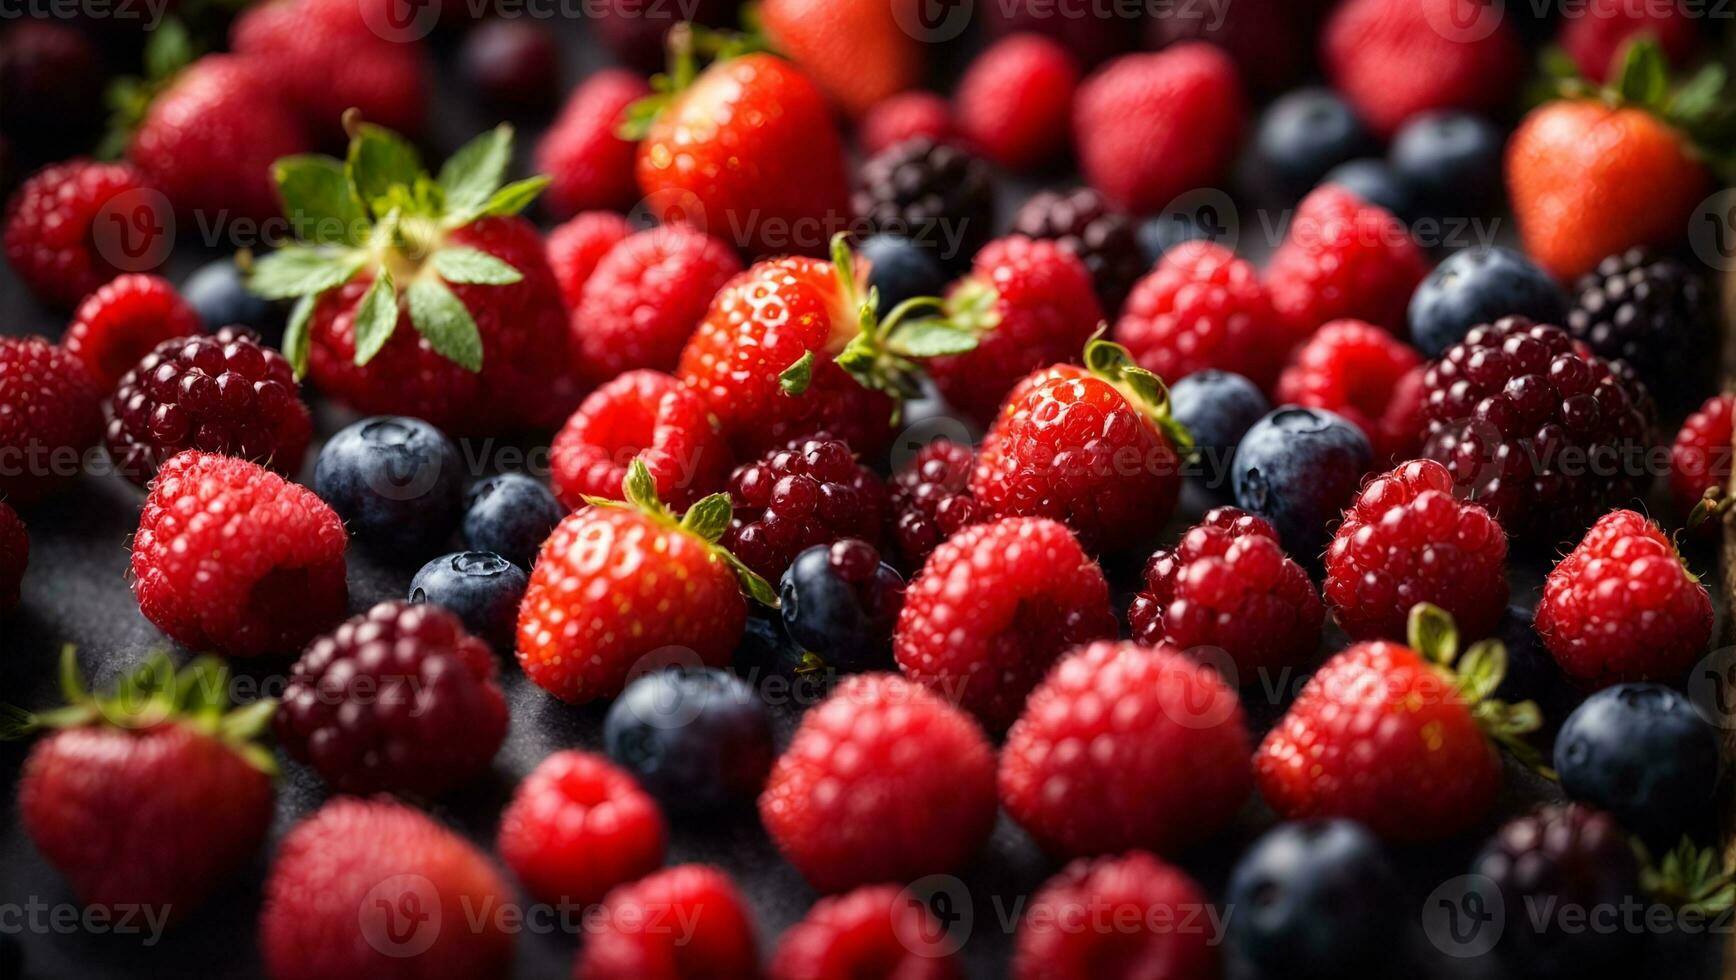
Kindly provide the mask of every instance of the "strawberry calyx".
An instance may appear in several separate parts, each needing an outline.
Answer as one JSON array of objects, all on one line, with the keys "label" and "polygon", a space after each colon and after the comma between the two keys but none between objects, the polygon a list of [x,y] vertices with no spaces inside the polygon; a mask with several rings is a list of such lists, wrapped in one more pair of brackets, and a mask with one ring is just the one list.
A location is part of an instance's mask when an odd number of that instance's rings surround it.
[{"label": "strawberry calyx", "polygon": [[311,154],[278,159],[272,171],[297,241],[255,260],[247,280],[251,291],[270,300],[296,300],[281,347],[299,377],[305,373],[311,342],[308,328],[318,297],[362,276],[372,280],[355,313],[355,364],[365,365],[384,348],[397,327],[401,302],[407,306],[412,326],[436,352],[472,372],[481,371],[484,351],[476,321],[450,285],[506,285],[522,281],[523,273],[490,253],[450,241],[451,233],[485,217],[514,215],[524,210],[548,182],[546,175],[505,183],[511,158],[512,128],[504,124],[473,139],[449,158],[436,176],[428,175],[415,148],[395,132],[362,122],[353,109],[343,120],[351,139],[346,160]]},{"label": "strawberry calyx", "polygon": [[1542,728],[1541,708],[1532,700],[1511,704],[1492,697],[1507,673],[1508,655],[1500,640],[1483,640],[1460,652],[1460,637],[1450,612],[1430,603],[1418,603],[1411,608],[1407,625],[1407,644],[1452,682],[1486,736],[1526,766],[1554,781],[1558,777],[1545,765],[1540,751],[1524,737]]},{"label": "strawberry calyx", "polygon": [[699,76],[701,56],[711,62],[720,61],[757,51],[769,50],[762,34],[744,12],[750,30],[739,32],[706,28],[686,21],[675,24],[667,33],[668,69],[652,76],[649,83],[653,93],[631,103],[624,111],[616,129],[616,136],[633,143],[644,139],[657,119]]},{"label": "strawberry calyx", "polygon": [[232,709],[229,705],[229,671],[222,659],[208,655],[196,657],[178,670],[167,652],[157,651],[123,676],[106,695],[93,695],[81,679],[74,645],[63,646],[58,675],[65,706],[34,714],[10,705],[0,705],[0,739],[16,739],[41,731],[99,726],[141,732],[169,724],[180,724],[219,741],[249,764],[270,776],[278,773],[274,755],[258,741],[269,724],[278,703],[267,697]]},{"label": "strawberry calyx", "polygon": [[1580,75],[1572,59],[1558,49],[1546,54],[1543,65],[1554,97],[1573,99],[1597,99],[1613,109],[1627,108],[1644,110],[1680,133],[1689,151],[1724,176],[1736,175],[1736,106],[1726,95],[1727,69],[1714,60],[1678,84],[1671,80],[1668,60],[1656,39],[1643,35],[1624,46],[1620,67],[1601,88]]},{"label": "strawberry calyx", "polygon": [[744,594],[763,605],[775,609],[780,605],[776,590],[763,578],[751,570],[719,542],[730,526],[733,510],[728,493],[715,493],[697,501],[679,516],[658,498],[654,480],[643,460],[635,458],[629,465],[622,489],[624,499],[618,500],[586,495],[584,500],[592,506],[630,509],[639,512],[664,528],[686,534],[702,542],[714,557],[726,564],[736,576]]},{"label": "strawberry calyx", "polygon": [[1125,399],[1158,427],[1178,451],[1187,452],[1194,447],[1192,434],[1171,413],[1168,387],[1156,374],[1139,366],[1128,350],[1121,345],[1102,339],[1108,324],[1103,324],[1084,347],[1083,365],[1094,376],[1112,385]]},{"label": "strawberry calyx", "polygon": [[1736,874],[1726,869],[1717,848],[1699,846],[1685,834],[1679,844],[1656,861],[1642,842],[1635,840],[1631,843],[1641,865],[1641,888],[1653,898],[1685,913],[1708,917],[1724,913],[1736,907]]}]

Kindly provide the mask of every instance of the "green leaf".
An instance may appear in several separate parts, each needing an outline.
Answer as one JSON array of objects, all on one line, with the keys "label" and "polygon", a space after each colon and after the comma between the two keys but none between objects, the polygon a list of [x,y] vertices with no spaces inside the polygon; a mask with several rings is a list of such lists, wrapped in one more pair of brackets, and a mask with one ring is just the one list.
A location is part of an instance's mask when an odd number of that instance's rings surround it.
[{"label": "green leaf", "polygon": [[358,307],[354,318],[355,346],[354,362],[358,365],[366,365],[381,351],[394,332],[399,318],[398,295],[389,271],[382,265]]},{"label": "green leaf", "polygon": [[623,484],[622,491],[624,500],[649,513],[661,513],[666,510],[659,498],[654,479],[642,458],[635,457],[630,463]]},{"label": "green leaf", "polygon": [[948,319],[959,327],[981,333],[998,326],[1001,318],[998,308],[1000,294],[990,282],[972,277],[964,280],[947,295],[945,306]]},{"label": "green leaf", "polygon": [[285,207],[285,212],[297,236],[303,240],[325,245],[354,246],[363,244],[367,240],[368,215],[353,193],[342,162],[330,157],[315,155],[299,155],[279,159],[273,166],[273,175]]},{"label": "green leaf", "polygon": [[266,698],[238,708],[226,714],[221,721],[220,730],[224,737],[236,742],[253,740],[264,733],[278,706],[276,699]]},{"label": "green leaf", "polygon": [[731,500],[728,494],[719,493],[705,497],[691,505],[683,517],[681,523],[684,529],[711,542],[716,542],[729,527],[732,514]]},{"label": "green leaf", "polygon": [[548,184],[551,180],[547,176],[540,175],[508,184],[492,194],[480,211],[478,217],[515,215],[527,207]]},{"label": "green leaf", "polygon": [[813,351],[809,351],[779,374],[779,386],[786,395],[799,396],[803,394],[811,383],[814,356]]},{"label": "green leaf", "polygon": [[938,319],[925,319],[905,323],[896,328],[887,341],[887,346],[895,352],[912,358],[925,358],[964,353],[975,348],[978,342],[978,334],[973,330],[962,328],[946,320]]},{"label": "green leaf", "polygon": [[1459,639],[1453,619],[1444,609],[1429,603],[1418,603],[1410,610],[1407,634],[1409,646],[1431,662],[1444,667],[1451,667],[1457,656]]},{"label": "green leaf", "polygon": [[463,246],[448,246],[433,253],[431,260],[435,270],[446,282],[497,285],[517,283],[524,278],[519,271],[499,258],[477,249]]},{"label": "green leaf", "polygon": [[1661,105],[1669,90],[1668,65],[1660,46],[1649,37],[1630,42],[1626,47],[1624,58],[1614,89],[1624,101],[1645,107],[1656,107]]},{"label": "green leaf", "polygon": [[1714,62],[1708,64],[1677,88],[1670,100],[1668,115],[1671,120],[1681,126],[1692,127],[1707,116],[1722,107],[1722,93],[1727,80],[1727,74],[1723,65]]},{"label": "green leaf", "polygon": [[[669,92],[657,92],[636,100],[625,108],[615,128],[615,135],[626,142],[638,142],[646,137],[656,119],[673,102]],[[655,76],[653,82],[662,76]]]},{"label": "green leaf", "polygon": [[357,196],[374,214],[381,214],[390,209],[391,192],[394,187],[411,188],[423,171],[419,155],[412,145],[397,134],[376,125],[360,124],[352,137],[346,162],[346,172]]},{"label": "green leaf", "polygon": [[279,771],[275,756],[271,751],[256,743],[249,742],[235,747],[235,751],[250,765],[266,775],[275,777]]},{"label": "green leaf", "polygon": [[721,555],[735,573],[743,592],[755,601],[768,608],[775,609],[781,607],[777,592],[766,580],[750,569],[732,554],[719,549]]},{"label": "green leaf", "polygon": [[291,311],[281,343],[281,350],[290,363],[298,380],[306,375],[311,348],[311,336],[309,327],[317,298],[313,293],[302,297]]},{"label": "green leaf", "polygon": [[366,257],[356,251],[323,249],[290,246],[256,259],[248,279],[248,288],[265,299],[278,300],[316,295],[347,282],[360,270]]},{"label": "green leaf", "polygon": [[412,283],[407,292],[412,321],[418,331],[438,353],[472,372],[481,371],[483,359],[483,345],[476,323],[467,308],[446,286],[436,281],[422,279]]},{"label": "green leaf", "polygon": [[69,705],[80,704],[90,700],[90,696],[83,682],[78,663],[75,645],[68,643],[63,645],[59,661],[58,678],[62,699]]},{"label": "green leaf", "polygon": [[1505,675],[1507,667],[1507,654],[1504,647],[1499,641],[1485,640],[1472,645],[1457,661],[1456,670],[1460,689],[1467,702],[1474,705],[1492,696]]},{"label": "green leaf", "polygon": [[513,133],[511,125],[502,124],[472,140],[450,157],[439,172],[438,183],[443,191],[448,215],[474,215],[482,209],[502,183],[511,158]]},{"label": "green leaf", "polygon": [[153,82],[162,82],[172,77],[192,62],[195,56],[195,47],[191,36],[185,25],[178,18],[167,18],[147,38],[143,55],[143,63],[147,79]]},{"label": "green leaf", "polygon": [[108,697],[103,700],[106,714],[111,720],[124,723],[155,718],[159,715],[167,716],[172,709],[176,690],[176,671],[172,660],[165,651],[155,651],[147,656],[141,663],[124,675]]},{"label": "green leaf", "polygon": [[198,723],[210,730],[214,730],[228,705],[228,668],[221,659],[211,656],[200,656],[176,675],[174,703],[179,710],[189,715]]},{"label": "green leaf", "polygon": [[1557,45],[1551,45],[1542,51],[1540,61],[1543,74],[1549,79],[1558,82],[1573,80],[1579,77],[1578,65],[1564,49]]}]

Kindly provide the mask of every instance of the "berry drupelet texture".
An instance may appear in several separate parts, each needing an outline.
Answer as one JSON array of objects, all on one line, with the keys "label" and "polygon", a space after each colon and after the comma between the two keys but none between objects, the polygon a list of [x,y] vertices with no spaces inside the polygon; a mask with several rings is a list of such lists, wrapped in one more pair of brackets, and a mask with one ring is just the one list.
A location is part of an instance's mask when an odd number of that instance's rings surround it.
[{"label": "berry drupelet texture", "polygon": [[102,389],[111,390],[122,376],[163,341],[200,332],[201,322],[196,312],[165,279],[154,275],[128,274],[117,277],[88,296],[80,304],[61,341],[64,347],[83,361]]},{"label": "berry drupelet texture", "polygon": [[893,477],[889,485],[893,518],[893,535],[906,568],[913,571],[919,568],[938,544],[964,528],[980,520],[981,510],[969,491],[969,483],[976,456],[969,447],[941,438],[926,445]]},{"label": "berry drupelet texture", "polygon": [[777,581],[798,553],[810,546],[853,536],[874,545],[880,541],[887,508],[886,488],[873,472],[857,462],[848,445],[835,439],[810,439],[770,453],[758,461],[741,466],[730,477],[730,492],[737,507],[724,543],[744,564],[770,581]]},{"label": "berry drupelet texture", "polygon": [[1102,307],[1111,314],[1117,311],[1138,278],[1148,269],[1130,217],[1113,207],[1093,188],[1079,188],[1069,191],[1041,191],[1029,198],[1013,216],[1012,233],[1032,238],[1054,240],[1080,260],[1090,274]]},{"label": "berry drupelet texture", "polygon": [[930,251],[945,269],[955,272],[967,268],[974,254],[994,235],[996,191],[988,166],[964,149],[918,136],[890,147],[870,158],[862,167],[851,203],[858,219],[874,232],[899,234]]},{"label": "berry drupelet texture", "polygon": [[1573,304],[1562,326],[1602,357],[1629,363],[1654,392],[1696,392],[1704,390],[1712,360],[1702,356],[1715,334],[1715,293],[1701,273],[1680,259],[1642,248],[1635,248],[1606,258],[1576,283]]},{"label": "berry drupelet texture", "polygon": [[627,773],[598,754],[567,749],[551,754],[522,780],[502,814],[496,844],[502,859],[538,901],[595,903],[612,889],[656,870],[664,859],[667,831],[663,815],[650,795]]}]

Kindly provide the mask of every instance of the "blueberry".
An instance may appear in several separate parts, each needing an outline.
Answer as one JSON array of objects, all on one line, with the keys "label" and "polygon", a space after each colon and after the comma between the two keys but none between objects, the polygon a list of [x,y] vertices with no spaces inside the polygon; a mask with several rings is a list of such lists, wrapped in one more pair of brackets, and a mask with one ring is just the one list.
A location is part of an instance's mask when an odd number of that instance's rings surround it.
[{"label": "blueberry", "polygon": [[1155,264],[1170,249],[1186,241],[1216,241],[1218,236],[1205,228],[1190,214],[1180,211],[1150,216],[1140,223],[1137,234],[1141,249],[1148,262]]},{"label": "blueberry", "polygon": [[1286,200],[1295,201],[1317,184],[1323,176],[1339,164],[1377,151],[1376,143],[1354,110],[1333,90],[1320,87],[1297,89],[1273,101],[1260,117],[1255,139],[1255,154],[1267,176]]},{"label": "blueberry", "polygon": [[1367,158],[1354,160],[1338,165],[1326,174],[1321,183],[1341,187],[1367,203],[1384,209],[1402,221],[1408,221],[1414,214],[1415,202],[1409,190],[1389,165],[1382,160]]},{"label": "blueberry", "polygon": [[1252,978],[1331,978],[1381,975],[1405,923],[1405,906],[1396,871],[1377,839],[1361,825],[1344,819],[1318,819],[1279,825],[1259,838],[1236,864],[1229,882],[1225,903],[1237,913],[1229,917],[1227,939]]},{"label": "blueberry", "polygon": [[706,668],[671,668],[645,674],[629,684],[607,713],[603,734],[607,755],[637,778],[645,789],[668,808],[695,812],[752,802],[764,784],[773,756],[771,725],[765,708],[749,685],[725,671]]},{"label": "blueberry", "polygon": [[787,691],[790,699],[797,704],[813,704],[822,699],[837,676],[837,670],[814,654],[804,650],[789,638],[780,615],[770,611],[749,613],[742,640],[731,663],[733,671],[758,689]]},{"label": "blueberry", "polygon": [[1563,289],[1553,278],[1520,252],[1497,246],[1477,246],[1453,253],[1440,263],[1417,288],[1407,311],[1413,344],[1428,357],[1437,357],[1464,339],[1471,328],[1511,315],[1521,315],[1541,323],[1562,325],[1567,314],[1568,299]]},{"label": "blueberry", "polygon": [[528,585],[528,577],[523,569],[497,554],[479,551],[463,551],[442,556],[425,563],[412,579],[407,600],[413,603],[429,603],[444,607],[460,618],[471,633],[486,640],[498,651],[512,650],[519,604]]},{"label": "blueberry", "polygon": [[462,463],[457,449],[437,428],[417,418],[381,416],[356,422],[337,433],[321,450],[315,467],[314,490],[343,518],[354,536],[383,550],[420,556],[439,550],[451,536],[459,520],[462,495]]},{"label": "blueberry", "polygon": [[885,314],[907,299],[922,296],[939,297],[947,286],[947,277],[931,252],[916,245],[906,238],[888,234],[876,234],[864,241],[858,251],[858,255],[869,262],[868,286],[878,291],[880,313]]},{"label": "blueberry", "polygon": [[466,546],[471,550],[493,552],[524,568],[529,568],[542,544],[566,513],[551,491],[541,482],[523,474],[509,473],[488,478],[473,486],[467,496],[467,508],[461,527]]},{"label": "blueberry", "polygon": [[1170,388],[1171,415],[1193,435],[1199,460],[1194,478],[1204,488],[1223,498],[1231,496],[1230,469],[1236,447],[1246,432],[1270,410],[1270,405],[1258,387],[1241,375],[1213,369],[1201,371],[1183,378]]},{"label": "blueberry", "polygon": [[1273,411],[1252,426],[1239,444],[1232,465],[1236,505],[1273,523],[1290,555],[1307,564],[1317,563],[1327,539],[1327,525],[1337,521],[1358,490],[1362,476],[1372,465],[1372,451],[1366,436],[1352,423],[1329,411],[1285,406]]},{"label": "blueberry", "polygon": [[1393,171],[1418,203],[1436,213],[1481,214],[1499,203],[1501,193],[1504,141],[1501,131],[1481,117],[1457,112],[1441,111],[1420,114],[1405,124],[1395,136],[1387,156]]},{"label": "blueberry", "polygon": [[198,315],[208,331],[215,331],[227,325],[242,325],[264,333],[274,320],[273,309],[269,302],[247,290],[242,272],[232,259],[220,259],[200,267],[185,281],[180,293]]},{"label": "blueberry", "polygon": [[1604,809],[1653,847],[1673,847],[1685,831],[1699,829],[1693,817],[1711,812],[1720,769],[1717,732],[1701,717],[1686,696],[1661,684],[1631,683],[1609,687],[1590,696],[1569,716],[1556,737],[1553,761],[1566,796]]},{"label": "blueberry", "polygon": [[1573,708],[1576,696],[1559,667],[1544,646],[1533,625],[1533,611],[1517,604],[1506,609],[1498,635],[1507,652],[1507,670],[1493,697],[1510,704],[1530,700],[1540,707],[1546,727],[1559,725]]},{"label": "blueberry", "polygon": [[838,670],[851,671],[890,667],[891,633],[903,601],[904,581],[891,566],[881,561],[878,552],[870,545],[856,539],[844,539],[830,544],[811,547],[798,554],[781,580],[780,599],[783,622],[791,639]]}]

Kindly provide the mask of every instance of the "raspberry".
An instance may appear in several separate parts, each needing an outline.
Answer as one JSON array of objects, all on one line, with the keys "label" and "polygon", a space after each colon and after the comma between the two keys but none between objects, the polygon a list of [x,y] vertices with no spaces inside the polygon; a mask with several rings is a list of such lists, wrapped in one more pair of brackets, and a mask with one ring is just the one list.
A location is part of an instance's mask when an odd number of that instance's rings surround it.
[{"label": "raspberry", "polygon": [[1199,524],[1185,532],[1174,547],[1157,550],[1144,565],[1142,589],[1128,611],[1134,639],[1151,647],[1166,642],[1185,651],[1220,650],[1229,656],[1244,683],[1254,681],[1253,672],[1301,665],[1317,651],[1324,614],[1320,598],[1306,573],[1282,551],[1276,530],[1266,521],[1230,506],[1210,510]]},{"label": "raspberry", "polygon": [[680,980],[705,977],[751,977],[759,973],[754,927],[744,899],[726,874],[708,865],[688,864],[671,867],[610,891],[597,911],[603,928],[587,935],[574,972],[575,980]]},{"label": "raspberry", "polygon": [[1270,389],[1282,365],[1285,354],[1302,334],[1277,316],[1267,292],[1252,266],[1214,242],[1185,242],[1165,252],[1153,269],[1134,286],[1114,327],[1113,337],[1128,348],[1141,365],[1169,383],[1203,370],[1216,369],[1243,375],[1264,389]]},{"label": "raspberry", "polygon": [[1316,189],[1301,201],[1284,240],[1267,264],[1266,280],[1273,307],[1304,335],[1330,320],[1359,319],[1396,332],[1405,329],[1411,295],[1427,274],[1427,260],[1405,226],[1388,211],[1362,200],[1341,187],[1329,184]]},{"label": "raspberry", "polygon": [[1578,280],[1574,303],[1563,326],[1577,339],[1585,342],[1599,357],[1626,360],[1653,391],[1660,392],[1703,390],[1697,382],[1707,379],[1712,361],[1702,355],[1712,344],[1716,326],[1712,291],[1699,272],[1676,258],[1658,255],[1646,249],[1636,248],[1604,258],[1595,269]]},{"label": "raspberry", "polygon": [[1034,691],[1003,747],[998,778],[1000,799],[1010,815],[1051,855],[1076,856],[1143,848],[1168,853],[1206,839],[1226,825],[1250,794],[1249,738],[1236,692],[1211,668],[1195,662],[1170,645],[1151,648],[1131,643],[1096,642],[1062,659]]},{"label": "raspberry", "polygon": [[998,731],[1016,719],[1027,695],[1064,651],[1079,644],[1116,635],[1105,576],[1064,526],[1046,519],[1013,517],[965,528],[938,546],[909,586],[894,637],[894,654],[905,675],[944,694]]},{"label": "raspberry", "polygon": [[551,447],[551,479],[556,496],[569,510],[584,506],[586,495],[618,500],[630,461],[641,459],[651,471],[659,498],[680,510],[723,485],[730,452],[697,395],[671,376],[652,371],[633,371],[624,374],[590,394],[557,435]]},{"label": "raspberry", "polygon": [[878,103],[864,114],[857,128],[857,138],[865,155],[874,156],[895,145],[919,137],[926,138],[936,143],[945,143],[955,139],[956,132],[952,109],[947,100],[931,92],[910,91],[894,95]]},{"label": "raspberry", "polygon": [[1189,980],[1219,975],[1218,957],[1209,929],[1181,929],[1165,924],[1178,923],[1207,907],[1208,898],[1186,874],[1148,853],[1135,851],[1125,855],[1073,861],[1034,895],[1016,933],[1013,975],[1017,980],[1087,980],[1094,977],[1134,975],[1155,980]]},{"label": "raspberry", "polygon": [[635,144],[619,137],[615,129],[628,105],[651,93],[643,78],[627,70],[610,69],[596,72],[572,90],[562,110],[535,148],[536,171],[550,175],[551,181],[542,200],[551,215],[562,218],[589,209],[625,209],[640,196],[634,170]]},{"label": "raspberry", "polygon": [[805,916],[781,936],[767,973],[772,980],[810,980],[821,977],[884,977],[902,980],[957,980],[963,973],[946,946],[947,928],[919,901],[913,901],[897,884],[867,885],[844,894],[818,900]]},{"label": "raspberry", "polygon": [[1081,261],[1091,275],[1100,303],[1108,313],[1118,310],[1134,284],[1148,268],[1130,217],[1110,206],[1100,193],[1090,188],[1078,188],[1068,192],[1041,191],[1029,198],[1013,217],[1012,232],[1032,238],[1054,240]]},{"label": "raspberry", "polygon": [[827,699],[804,716],[785,753],[777,760],[758,804],[761,820],[781,852],[818,891],[836,892],[867,883],[908,880],[959,869],[987,842],[995,817],[993,749],[976,724],[962,712],[923,687],[891,674],[862,674],[845,679]]},{"label": "raspberry", "polygon": [[852,198],[852,208],[869,233],[882,232],[900,235],[929,250],[947,270],[961,270],[995,233],[996,193],[988,166],[967,151],[920,136],[895,145],[871,157],[860,169],[859,186]]},{"label": "raspberry", "polygon": [[1475,498],[1512,534],[1576,535],[1611,506],[1634,498],[1646,476],[1642,458],[1648,450],[1653,410],[1649,396],[1624,363],[1604,361],[1558,327],[1535,324],[1521,317],[1506,317],[1492,325],[1477,327],[1429,367],[1424,378],[1424,455],[1446,464],[1454,479],[1456,494]]},{"label": "raspberry", "polygon": [[[1736,412],[1736,395],[1720,394],[1707,399],[1698,410],[1686,418],[1672,445],[1670,461],[1670,493],[1679,515],[1685,519],[1710,488],[1728,492],[1731,483],[1734,416]],[[1708,535],[1717,527],[1717,523],[1709,521],[1697,527]]]},{"label": "raspberry", "polygon": [[0,501],[0,614],[17,606],[20,599],[20,584],[28,566],[29,542],[26,527],[15,511],[5,501]]},{"label": "raspberry", "polygon": [[497,847],[502,859],[537,900],[551,904],[567,902],[588,905],[600,901],[609,890],[657,870],[662,865],[666,839],[666,827],[659,807],[630,776],[597,754],[566,749],[548,756],[521,782],[501,816]]},{"label": "raspberry", "polygon": [[455,615],[438,606],[389,601],[377,605],[314,641],[294,664],[275,721],[278,740],[294,759],[311,765],[335,791],[360,795],[389,790],[424,798],[435,798],[482,775],[487,769],[507,730],[507,709],[489,646],[468,633]]},{"label": "raspberry", "polygon": [[1672,542],[1654,522],[1631,510],[1616,510],[1602,517],[1547,577],[1533,625],[1561,669],[1583,687],[1598,688],[1622,681],[1675,680],[1701,656],[1711,636],[1713,612],[1706,586],[1685,567]]},{"label": "raspberry", "polygon": [[146,485],[163,462],[186,448],[254,460],[287,476],[299,471],[312,429],[310,411],[301,401],[290,364],[277,351],[263,346],[244,329],[226,327],[214,335],[165,339],[122,377],[106,405],[106,445],[120,472],[139,485]]},{"label": "raspberry", "polygon": [[1526,55],[1508,19],[1496,5],[1450,0],[1350,0],[1336,6],[1321,35],[1320,53],[1327,76],[1381,138],[1389,137],[1409,118],[1427,110],[1453,108],[1493,113],[1506,105],[1524,75]]},{"label": "raspberry", "polygon": [[1276,402],[1330,410],[1356,425],[1368,437],[1377,459],[1386,461],[1414,446],[1416,438],[1411,402],[1395,398],[1395,392],[1409,374],[1424,363],[1420,354],[1382,329],[1357,320],[1336,320],[1323,325],[1292,356],[1291,362],[1279,378],[1276,390]]},{"label": "raspberry", "polygon": [[737,509],[724,543],[746,566],[775,583],[797,554],[808,547],[845,538],[858,538],[871,544],[880,543],[887,505],[886,488],[873,472],[857,462],[848,445],[835,439],[819,438],[796,443],[736,468],[730,479],[730,492]]},{"label": "raspberry", "polygon": [[133,591],[146,618],[181,645],[191,649],[212,649],[231,656],[290,653],[343,616],[347,603],[344,554],[348,539],[339,517],[311,491],[243,459],[189,450],[166,462],[152,484],[132,546]]},{"label": "raspberry", "polygon": [[[97,163],[80,159],[51,166],[33,175],[15,192],[7,204],[4,233],[5,260],[38,299],[53,306],[71,308],[121,271],[109,259],[96,236],[98,222],[110,204],[121,210],[126,203],[149,192],[146,177],[131,165]],[[124,242],[130,255],[148,255],[161,246],[166,233],[160,226],[128,227],[132,234],[143,239]]]},{"label": "raspberry", "polygon": [[100,394],[83,363],[67,351],[39,337],[0,337],[0,497],[18,505],[41,499],[82,470],[83,452],[101,435]]},{"label": "raspberry", "polygon": [[1064,148],[1068,139],[1073,93],[1080,79],[1080,68],[1068,51],[1054,40],[1040,35],[1023,33],[999,39],[977,56],[961,76],[954,95],[961,134],[988,160],[1014,171],[1031,171],[1051,162]]},{"label": "raspberry", "polygon": [[1445,467],[1433,460],[1414,460],[1369,481],[1349,508],[1326,553],[1324,591],[1339,624],[1354,639],[1403,639],[1410,610],[1421,601],[1437,605],[1452,615],[1466,639],[1482,639],[1497,631],[1508,599],[1506,535],[1481,505],[1453,498],[1452,478]]},{"label": "raspberry", "polygon": [[962,529],[978,521],[980,510],[969,491],[968,484],[975,462],[975,455],[968,446],[962,446],[945,439],[937,439],[921,449],[904,468],[894,475],[890,485],[894,535],[905,564],[910,569],[920,568],[937,545]]},{"label": "raspberry", "polygon": [[685,345],[708,308],[713,294],[743,268],[735,253],[720,240],[681,224],[657,227],[634,233],[609,250],[598,262],[585,285],[571,320],[574,352],[582,379],[591,384],[601,384],[625,371],[637,369],[674,370]]},{"label": "raspberry", "polygon": [[123,374],[162,341],[201,333],[202,323],[196,312],[187,304],[168,281],[153,275],[127,274],[114,279],[84,299],[62,338],[62,346],[82,360],[101,388],[111,391]]},{"label": "raspberry", "polygon": [[612,211],[585,211],[557,226],[548,233],[545,248],[546,257],[557,281],[565,305],[569,311],[578,306],[585,284],[600,261],[615,245],[633,232],[631,226],[624,217]]},{"label": "raspberry", "polygon": [[1692,62],[1699,34],[1691,8],[1677,2],[1637,4],[1625,3],[1620,0],[1591,0],[1577,16],[1563,19],[1558,41],[1583,76],[1593,83],[1602,84],[1620,73],[1623,53],[1628,43],[1645,35],[1656,41],[1673,67],[1681,67]]}]

